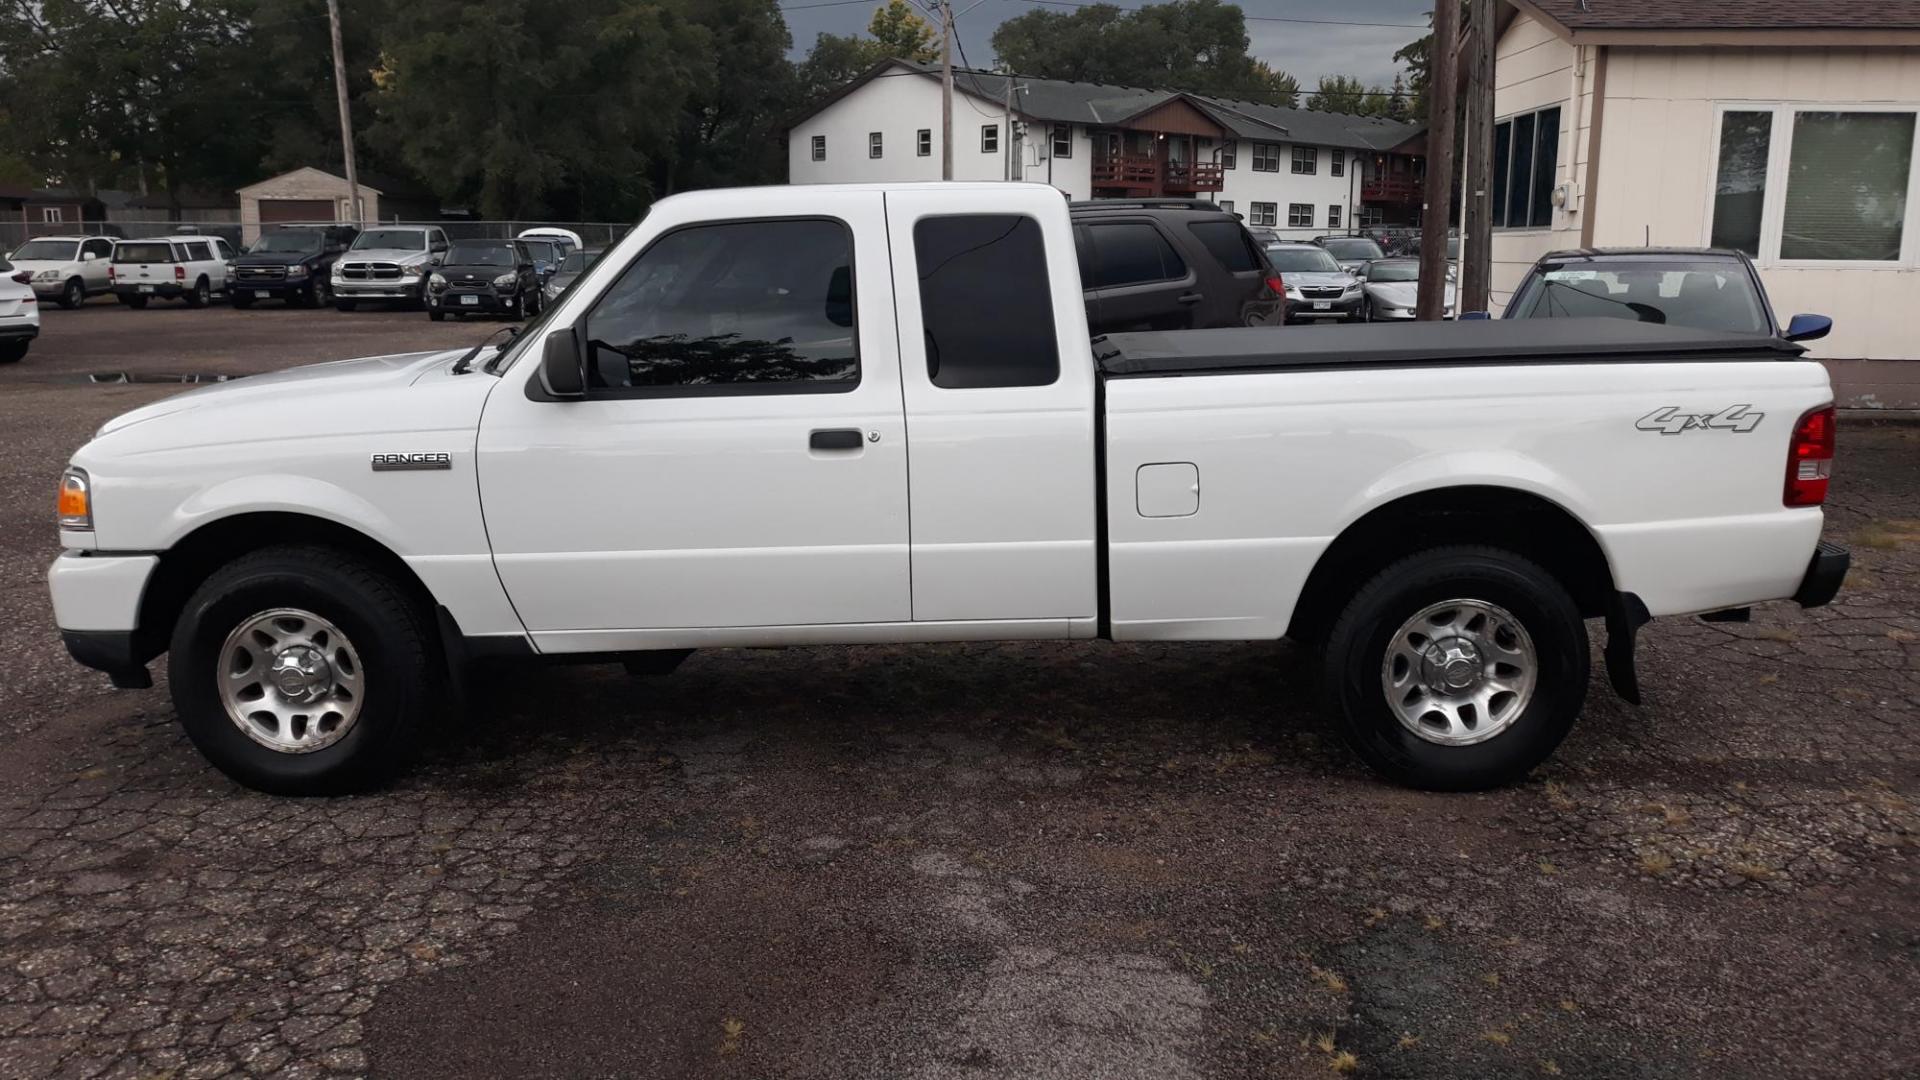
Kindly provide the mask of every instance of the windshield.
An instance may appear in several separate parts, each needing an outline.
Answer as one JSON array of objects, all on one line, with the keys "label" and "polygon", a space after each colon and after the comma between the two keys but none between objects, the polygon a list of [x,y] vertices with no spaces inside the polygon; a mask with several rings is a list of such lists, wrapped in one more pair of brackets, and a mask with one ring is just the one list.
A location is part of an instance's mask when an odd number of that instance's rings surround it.
[{"label": "windshield", "polygon": [[1603,269],[1592,269],[1590,264],[1548,264],[1536,273],[1511,317],[1534,318],[1597,316],[1745,333],[1766,333],[1771,331],[1761,300],[1743,266],[1731,260],[1635,260]]},{"label": "windshield", "polygon": [[1377,259],[1383,257],[1384,253],[1377,243],[1368,238],[1331,238],[1320,242],[1323,247],[1338,259],[1346,261]]},{"label": "windshield", "polygon": [[73,241],[33,240],[22,245],[12,253],[12,259],[22,261],[75,261],[78,257],[78,244]]},{"label": "windshield", "polygon": [[283,231],[263,235],[247,250],[249,254],[280,253],[311,253],[321,251],[322,237],[318,232]]},{"label": "windshield", "polygon": [[1367,269],[1368,280],[1374,282],[1413,282],[1419,280],[1419,264],[1411,260],[1391,260],[1371,263]]},{"label": "windshield", "polygon": [[528,249],[533,259],[539,262],[551,264],[558,261],[553,243],[549,241],[533,239],[526,239],[521,241]]},{"label": "windshield", "polygon": [[578,274],[589,268],[594,260],[598,256],[598,252],[589,252],[582,250],[578,250],[569,253],[559,269],[563,273]]},{"label": "windshield", "polygon": [[1309,246],[1277,246],[1267,248],[1267,256],[1274,268],[1282,273],[1338,273],[1342,269],[1333,256],[1321,248]]},{"label": "windshield", "polygon": [[352,246],[352,250],[421,250],[427,248],[426,231],[413,229],[372,229],[360,234]]},{"label": "windshield", "polygon": [[516,264],[514,253],[510,246],[502,244],[470,244],[456,243],[451,249],[445,260],[448,265],[512,266]]},{"label": "windshield", "polygon": [[120,263],[171,263],[173,259],[170,244],[163,242],[122,242],[115,249],[113,261]]}]

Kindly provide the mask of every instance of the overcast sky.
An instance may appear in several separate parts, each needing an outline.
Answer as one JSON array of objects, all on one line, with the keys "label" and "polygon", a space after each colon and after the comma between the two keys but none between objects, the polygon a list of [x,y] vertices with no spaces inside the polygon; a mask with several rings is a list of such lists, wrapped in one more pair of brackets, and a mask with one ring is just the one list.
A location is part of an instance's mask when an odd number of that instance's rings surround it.
[{"label": "overcast sky", "polygon": [[[1246,16],[1252,55],[1297,76],[1303,88],[1311,89],[1322,75],[1351,74],[1370,84],[1389,84],[1397,67],[1390,57],[1399,47],[1424,35],[1430,0],[1238,0]],[[805,53],[819,33],[851,34],[863,31],[879,0],[783,0],[782,6],[794,40],[796,57]],[[990,36],[1000,22],[1036,8],[1063,12],[1069,9],[1058,4],[1040,4],[1033,0],[982,0],[968,12],[975,0],[954,0],[960,39],[968,58],[981,68],[993,64]],[[1118,7],[1142,7],[1145,0],[1115,0]],[[1400,25],[1343,25],[1354,23],[1375,23]]]}]

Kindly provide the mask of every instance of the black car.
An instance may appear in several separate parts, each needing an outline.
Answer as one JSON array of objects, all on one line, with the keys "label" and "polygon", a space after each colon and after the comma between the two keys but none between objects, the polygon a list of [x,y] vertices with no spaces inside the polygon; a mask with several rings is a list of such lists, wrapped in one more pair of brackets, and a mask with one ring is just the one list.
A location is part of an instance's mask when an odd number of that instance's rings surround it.
[{"label": "black car", "polygon": [[1505,310],[1504,318],[1603,317],[1779,337],[1792,341],[1813,340],[1825,336],[1833,325],[1826,315],[1796,314],[1785,328],[1779,327],[1759,275],[1748,257],[1738,250],[1689,248],[1590,248],[1552,252],[1540,258],[1522,281]]},{"label": "black car", "polygon": [[1127,331],[1283,325],[1285,318],[1283,285],[1239,218],[1209,203],[1190,200],[1100,201],[1070,203],[1090,331],[1094,334]]},{"label": "black car", "polygon": [[517,240],[464,240],[455,242],[429,276],[425,305],[431,320],[442,321],[447,314],[504,314],[517,320],[533,315],[540,309],[542,277],[525,242]]},{"label": "black car", "polygon": [[228,264],[227,289],[233,307],[245,309],[257,300],[277,299],[302,306],[326,306],[332,302],[330,282],[332,267],[338,256],[352,244],[358,230],[350,226],[321,225],[317,226],[285,226],[263,234],[247,249]]}]

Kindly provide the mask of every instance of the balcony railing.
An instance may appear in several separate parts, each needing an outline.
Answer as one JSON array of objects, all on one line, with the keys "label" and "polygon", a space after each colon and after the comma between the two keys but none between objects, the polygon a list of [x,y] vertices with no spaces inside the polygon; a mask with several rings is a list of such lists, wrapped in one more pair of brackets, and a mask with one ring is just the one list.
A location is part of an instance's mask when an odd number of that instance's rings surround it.
[{"label": "balcony railing", "polygon": [[1422,182],[1414,177],[1405,175],[1389,175],[1384,177],[1365,179],[1361,187],[1361,195],[1364,202],[1410,203],[1419,201],[1422,195]]},{"label": "balcony railing", "polygon": [[1220,192],[1223,188],[1223,170],[1219,164],[1210,162],[1183,162],[1169,161],[1165,168],[1166,175],[1164,186],[1166,192],[1185,194],[1203,192]]},{"label": "balcony railing", "polygon": [[1142,154],[1097,155],[1092,164],[1092,186],[1157,189],[1161,180],[1161,166],[1154,156]]},{"label": "balcony railing", "polygon": [[1146,196],[1222,191],[1223,187],[1223,172],[1220,164],[1209,162],[1160,161],[1155,156],[1144,154],[1097,155],[1091,166],[1091,182],[1095,189],[1124,190],[1127,195]]}]

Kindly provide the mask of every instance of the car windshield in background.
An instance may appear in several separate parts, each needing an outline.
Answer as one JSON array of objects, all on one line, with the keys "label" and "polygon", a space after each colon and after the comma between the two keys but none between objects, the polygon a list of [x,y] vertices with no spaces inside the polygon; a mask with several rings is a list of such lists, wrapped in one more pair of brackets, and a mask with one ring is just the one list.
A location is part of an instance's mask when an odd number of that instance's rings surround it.
[{"label": "car windshield in background", "polygon": [[248,254],[281,253],[313,253],[322,249],[322,237],[318,232],[286,231],[264,234],[248,250]]},{"label": "car windshield in background", "polygon": [[1371,239],[1361,238],[1335,238],[1322,241],[1322,246],[1336,258],[1343,260],[1367,260],[1383,258],[1384,253],[1378,244]]},{"label": "car windshield in background", "polygon": [[1268,247],[1267,257],[1275,269],[1284,275],[1291,272],[1308,273],[1338,273],[1341,267],[1332,254],[1318,247]]},{"label": "car windshield in background", "polygon": [[115,249],[113,261],[123,263],[171,263],[173,259],[171,246],[165,242],[145,243],[136,243],[122,242]]},{"label": "car windshield in background", "polygon": [[1411,282],[1419,280],[1419,263],[1411,260],[1390,260],[1373,262],[1367,269],[1368,280],[1374,282]]},{"label": "car windshield in background", "polygon": [[22,245],[12,253],[12,259],[22,261],[74,261],[78,259],[78,243],[71,241],[33,240]]},{"label": "car windshield in background", "polygon": [[1579,263],[1547,264],[1527,289],[1520,308],[1511,318],[1604,317],[1744,333],[1767,333],[1770,328],[1760,298],[1743,266],[1733,260],[1636,260],[1600,270]]},{"label": "car windshield in background", "polygon": [[426,234],[423,230],[405,229],[373,229],[360,234],[352,246],[352,250],[421,250],[427,247]]},{"label": "car windshield in background", "polygon": [[530,239],[520,241],[527,247],[532,256],[536,261],[546,263],[550,265],[559,261],[558,254],[553,243],[549,241]]},{"label": "car windshield in background", "polygon": [[584,250],[577,250],[569,253],[560,267],[562,273],[579,273],[589,268],[593,260],[599,254],[596,252],[590,253]]},{"label": "car windshield in background", "polygon": [[450,265],[512,266],[517,263],[511,246],[499,244],[455,244],[448,253],[445,262]]}]

